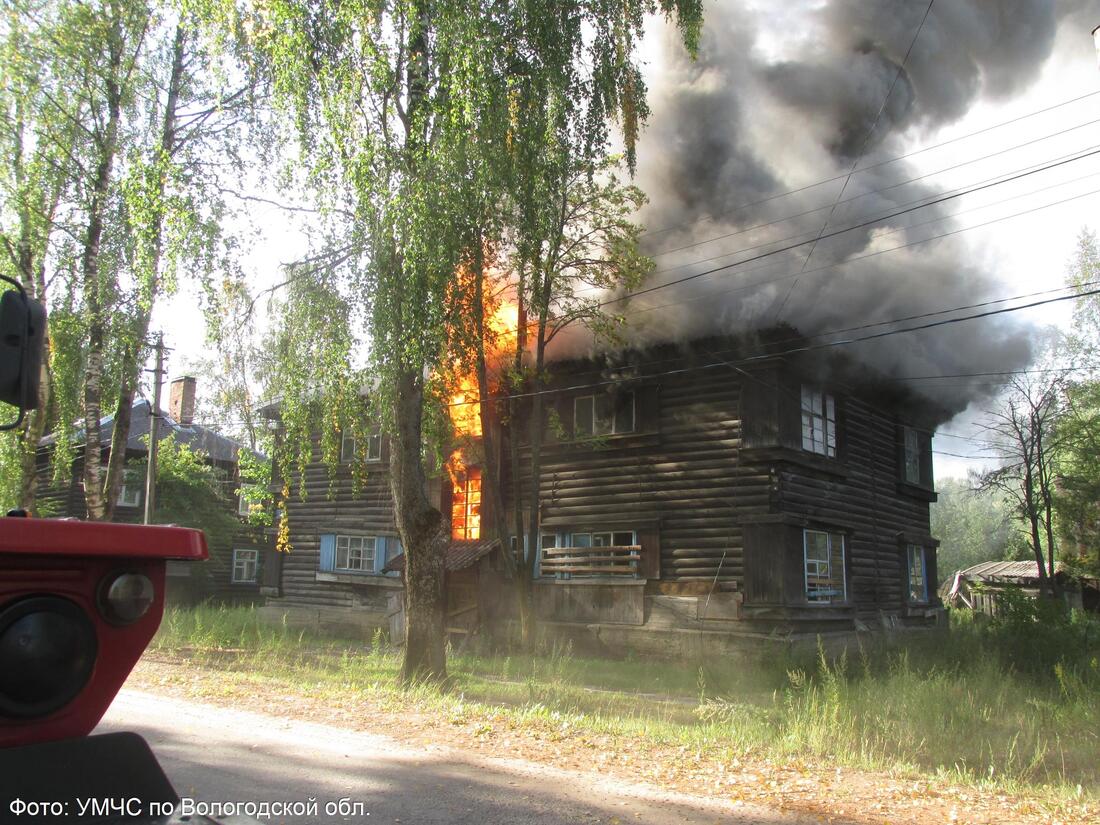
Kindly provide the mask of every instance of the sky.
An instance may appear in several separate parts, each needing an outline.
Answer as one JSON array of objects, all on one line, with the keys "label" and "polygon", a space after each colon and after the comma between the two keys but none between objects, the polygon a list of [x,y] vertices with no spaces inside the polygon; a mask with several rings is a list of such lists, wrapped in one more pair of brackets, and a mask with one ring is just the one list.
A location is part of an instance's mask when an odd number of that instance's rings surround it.
[{"label": "sky", "polygon": [[[1067,19],[1058,30],[1051,56],[1010,94],[998,96],[980,95],[961,118],[930,128],[914,128],[893,137],[889,147],[898,154],[911,154],[906,170],[922,175],[929,186],[940,191],[955,189],[1091,148],[1100,148],[1100,71],[1090,29],[1100,22],[1100,8],[1094,22],[1083,24],[1081,14]],[[946,211],[955,217],[936,226],[935,231],[964,229],[948,248],[958,257],[960,272],[977,265],[994,279],[997,297],[1029,294],[1063,285],[1067,264],[1082,228],[1100,229],[1100,155],[952,202]],[[240,261],[256,290],[282,281],[280,266],[305,254],[309,247],[307,221],[274,206],[254,203],[248,207],[248,227],[256,236]],[[209,355],[195,287],[184,284],[177,295],[156,308],[152,329],[162,329],[170,347],[169,378],[188,372],[195,359]],[[653,95],[653,114],[640,149],[643,187],[646,181],[646,151],[659,152],[663,142],[676,137],[678,113],[662,105],[662,85],[676,68],[677,57],[662,34],[662,23],[651,24],[643,56]],[[765,58],[810,48],[813,33],[803,14],[822,4],[788,4],[777,17],[773,4],[745,3],[761,20],[754,47]],[[968,408],[940,429],[935,440],[937,478],[966,476],[967,471],[988,468],[988,460],[961,457],[981,454],[974,424],[982,415],[980,405]],[[1029,325],[1023,333],[1040,338],[1042,325],[1066,326],[1070,305],[1062,303],[1017,313]],[[767,100],[744,117],[755,140],[766,146],[777,121]],[[831,178],[836,170],[804,152],[790,178],[804,182]],[[254,184],[254,190],[273,200],[292,200],[293,196]],[[993,346],[980,369],[1001,369]],[[257,330],[264,326],[263,301],[256,315]],[[723,26],[720,14],[713,14],[715,27]],[[710,39],[721,43],[721,31]]]}]

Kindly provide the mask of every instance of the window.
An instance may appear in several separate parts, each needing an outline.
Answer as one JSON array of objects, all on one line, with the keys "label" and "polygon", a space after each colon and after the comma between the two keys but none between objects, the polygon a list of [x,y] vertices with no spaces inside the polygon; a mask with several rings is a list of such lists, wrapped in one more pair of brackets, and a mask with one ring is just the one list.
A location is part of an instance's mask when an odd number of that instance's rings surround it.
[{"label": "window", "polygon": [[130,507],[136,507],[140,505],[142,498],[143,477],[141,471],[126,469],[123,475],[123,482],[116,502],[117,506]]},{"label": "window", "polygon": [[907,548],[908,562],[907,572],[908,586],[908,601],[913,602],[928,602],[928,587],[925,548],[919,545],[909,544]]},{"label": "window", "polygon": [[257,582],[258,558],[258,551],[254,549],[233,549],[231,583],[253,583]]},{"label": "window", "polygon": [[933,486],[932,469],[931,435],[915,428],[904,426],[902,430],[901,459],[901,478],[906,483],[931,489]]},{"label": "window", "polygon": [[381,461],[381,434],[372,434],[367,437],[367,450],[366,461]]},{"label": "window", "polygon": [[[571,541],[568,546],[581,548],[602,547],[629,547],[635,544],[635,534],[631,531],[617,531],[613,532],[572,533]],[[556,545],[547,545],[544,542],[543,547]]]},{"label": "window", "polygon": [[246,517],[250,515],[252,502],[246,497],[245,492],[246,489],[254,489],[256,485],[242,485],[238,505],[238,515]]},{"label": "window", "polygon": [[802,435],[802,445],[804,450],[831,458],[836,457],[836,418],[835,401],[833,395],[803,385],[801,395]]},{"label": "window", "polygon": [[[600,548],[632,548],[637,546],[637,533],[631,530],[591,531],[540,535],[540,546],[542,551],[539,575],[567,578],[618,575],[634,577],[638,575],[638,561],[636,556],[618,551],[586,553],[570,551]],[[545,554],[545,550],[563,550],[566,552]]]},{"label": "window", "polygon": [[354,536],[337,536],[334,569],[355,572],[373,572],[375,568],[375,561],[376,539],[372,537]]},{"label": "window", "polygon": [[462,470],[454,480],[452,495],[452,538],[460,540],[475,540],[480,538],[480,510],[482,498],[480,467],[470,467]]},{"label": "window", "polygon": [[808,602],[816,604],[840,603],[846,601],[845,552],[845,540],[843,534],[812,530],[804,530],[805,593]]},{"label": "window", "polygon": [[904,479],[908,482],[915,484],[920,484],[920,458],[919,437],[916,430],[906,427],[904,431]]},{"label": "window", "polygon": [[[355,461],[358,447],[354,432],[350,429],[342,432],[340,461],[346,463]],[[366,451],[365,460],[369,462],[381,461],[381,445],[382,435],[377,433],[366,436]]]},{"label": "window", "polygon": [[633,392],[621,392],[613,394],[604,394],[578,397],[574,399],[574,435],[579,438],[629,433],[635,431],[635,405]]}]

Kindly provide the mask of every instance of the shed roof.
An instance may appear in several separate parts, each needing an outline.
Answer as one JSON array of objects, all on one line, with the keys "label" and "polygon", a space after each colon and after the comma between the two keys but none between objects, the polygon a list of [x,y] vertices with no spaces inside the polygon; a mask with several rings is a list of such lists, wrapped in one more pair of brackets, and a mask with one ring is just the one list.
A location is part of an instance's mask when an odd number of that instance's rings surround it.
[{"label": "shed roof", "polygon": [[[499,539],[488,539],[486,540],[452,540],[445,550],[444,563],[445,571],[451,572],[468,568],[482,558],[500,547]],[[405,564],[405,556],[403,552],[385,564],[385,571],[403,571]]]}]

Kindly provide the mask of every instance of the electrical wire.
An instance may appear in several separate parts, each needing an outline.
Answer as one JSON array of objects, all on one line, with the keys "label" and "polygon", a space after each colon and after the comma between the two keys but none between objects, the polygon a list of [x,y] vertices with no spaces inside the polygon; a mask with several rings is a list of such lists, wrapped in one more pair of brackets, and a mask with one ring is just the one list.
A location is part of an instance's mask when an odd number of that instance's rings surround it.
[{"label": "electrical wire", "polygon": [[[991,132],[1090,98],[1100,94],[1100,91],[1095,91],[1051,105],[987,127],[938,143],[934,144],[857,169],[856,174],[885,166],[974,137]],[[661,234],[690,227],[700,223],[712,221],[741,210],[760,205],[843,179],[845,174],[838,175],[760,199],[741,204],[714,216],[708,216],[678,224],[655,229],[649,229],[641,233],[642,237]]]}]

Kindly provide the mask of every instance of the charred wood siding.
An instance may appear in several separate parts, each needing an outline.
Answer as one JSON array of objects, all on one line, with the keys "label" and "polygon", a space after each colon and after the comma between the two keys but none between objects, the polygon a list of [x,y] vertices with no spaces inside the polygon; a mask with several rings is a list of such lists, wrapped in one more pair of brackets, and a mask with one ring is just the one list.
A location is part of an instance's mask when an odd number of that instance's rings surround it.
[{"label": "charred wood siding", "polygon": [[897,613],[906,600],[906,543],[927,543],[930,535],[928,498],[899,491],[898,434],[897,423],[857,398],[844,398],[840,451],[837,462],[846,474],[837,476],[789,464],[780,469],[777,504],[782,512],[804,516],[809,524],[835,525],[847,532],[850,599],[861,616],[869,619],[880,611]]},{"label": "charred wood siding", "polygon": [[349,574],[340,581],[318,580],[321,534],[378,536],[397,534],[387,463],[388,445],[383,438],[382,461],[364,463],[364,473],[357,486],[353,474],[356,470],[351,463],[340,463],[333,473],[321,460],[319,439],[315,438],[312,458],[304,473],[305,498],[301,498],[298,474],[289,473],[290,498],[286,506],[291,550],[282,557],[282,596],[278,601],[279,605],[363,608],[385,612],[388,593],[400,582],[393,577],[364,574]]},{"label": "charred wood siding", "polygon": [[[740,582],[743,576],[740,517],[755,512],[766,512],[771,501],[771,479],[766,468],[742,467],[738,460],[741,438],[739,407],[741,387],[736,379],[715,373],[700,381],[698,374],[662,377],[658,382],[639,379],[636,388],[638,432],[591,441],[566,441],[545,447],[541,481],[542,523],[545,530],[596,528],[636,529],[643,548],[643,568],[649,563],[647,578],[661,580],[660,588],[674,592],[691,583]],[[554,404],[567,432],[571,429],[572,396],[564,393]]]},{"label": "charred wood siding", "polygon": [[[929,505],[933,492],[901,483],[898,418],[838,390],[838,455],[827,458],[802,449],[800,380],[791,367],[770,362],[751,371],[712,370],[648,379],[641,375],[622,387],[636,393],[638,432],[586,440],[571,439],[574,391],[563,390],[551,403],[566,437],[545,445],[540,483],[542,532],[547,533],[595,529],[636,529],[642,548],[658,560],[642,577],[650,579],[649,592],[702,593],[732,585],[745,591],[746,616],[819,623],[906,612],[906,543],[935,548],[929,533]],[[807,600],[802,536],[805,529],[828,530],[844,536],[847,601],[823,606]],[[560,385],[576,384],[583,365],[573,364]]]}]

